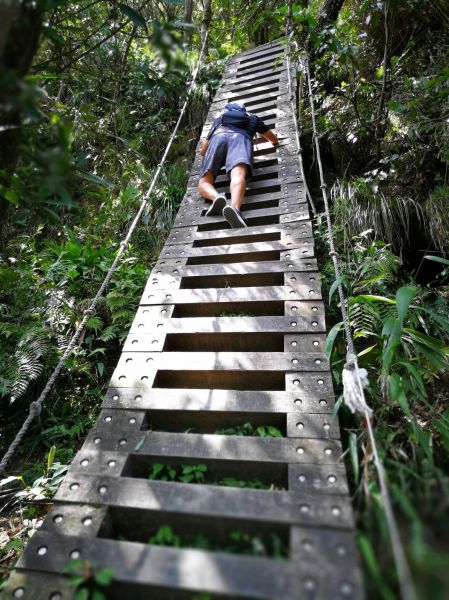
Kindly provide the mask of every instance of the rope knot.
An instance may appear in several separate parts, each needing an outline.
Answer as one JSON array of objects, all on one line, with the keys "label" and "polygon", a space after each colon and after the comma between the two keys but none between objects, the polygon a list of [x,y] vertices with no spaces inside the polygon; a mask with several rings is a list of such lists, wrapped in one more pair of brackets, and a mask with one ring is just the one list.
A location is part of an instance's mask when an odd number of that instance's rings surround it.
[{"label": "rope knot", "polygon": [[95,314],[95,313],[94,309],[90,308],[89,308],[84,311],[84,314],[87,316],[91,315],[89,316],[91,316]]},{"label": "rope knot", "polygon": [[330,251],[332,252],[329,252],[329,256],[333,257],[338,258],[339,256],[338,252],[334,251]]},{"label": "rope knot", "polygon": [[370,419],[372,412],[371,408],[367,404],[364,395],[364,388],[369,385],[368,374],[367,370],[358,366],[357,356],[353,352],[348,352],[342,374],[343,388],[343,394],[345,402],[352,413],[358,413]]},{"label": "rope knot", "polygon": [[320,188],[323,189],[327,189],[327,184],[324,183],[320,185]]}]

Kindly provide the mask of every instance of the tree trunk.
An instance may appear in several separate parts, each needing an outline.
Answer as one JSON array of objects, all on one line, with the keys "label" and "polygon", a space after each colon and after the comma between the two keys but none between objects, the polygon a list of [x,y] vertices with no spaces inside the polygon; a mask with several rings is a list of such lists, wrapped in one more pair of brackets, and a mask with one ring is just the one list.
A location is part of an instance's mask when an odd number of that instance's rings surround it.
[{"label": "tree trunk", "polygon": [[323,0],[320,6],[320,17],[318,23],[318,28],[321,28],[334,24],[338,17],[345,0]]},{"label": "tree trunk", "polygon": [[[187,24],[192,24],[192,17],[194,5],[194,0],[185,0],[184,11],[184,17],[183,21]],[[190,49],[192,45],[192,30],[190,27],[186,27],[184,31],[184,41],[188,49]]]},{"label": "tree trunk", "polygon": [[209,32],[210,26],[212,19],[212,0],[202,0],[203,8],[203,17],[201,25],[201,40],[204,45],[204,59],[206,62],[208,58],[209,38],[205,41],[207,36]]},{"label": "tree trunk", "polygon": [[3,0],[0,5],[0,68],[4,67],[3,66],[3,56],[10,28],[15,15],[18,9],[18,0]]},{"label": "tree trunk", "polygon": [[[20,130],[22,105],[20,82],[21,78],[27,73],[37,50],[41,27],[41,13],[36,3],[26,0],[20,3],[13,0],[8,0],[2,3],[0,10],[0,168],[11,173],[17,161],[17,150],[20,139]],[[0,223],[4,223],[8,217],[9,202],[4,198],[0,196]]]}]

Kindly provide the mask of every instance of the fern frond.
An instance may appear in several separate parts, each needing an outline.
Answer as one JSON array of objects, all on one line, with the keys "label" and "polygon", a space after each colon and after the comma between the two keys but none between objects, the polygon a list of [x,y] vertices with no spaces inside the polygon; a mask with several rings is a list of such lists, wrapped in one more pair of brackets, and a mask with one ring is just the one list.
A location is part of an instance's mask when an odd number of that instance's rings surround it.
[{"label": "fern frond", "polygon": [[25,393],[30,383],[38,378],[44,370],[45,359],[52,350],[52,343],[47,330],[35,327],[29,327],[19,341],[16,348],[15,352],[7,359],[4,373],[5,377],[10,383],[10,387],[11,403]]}]

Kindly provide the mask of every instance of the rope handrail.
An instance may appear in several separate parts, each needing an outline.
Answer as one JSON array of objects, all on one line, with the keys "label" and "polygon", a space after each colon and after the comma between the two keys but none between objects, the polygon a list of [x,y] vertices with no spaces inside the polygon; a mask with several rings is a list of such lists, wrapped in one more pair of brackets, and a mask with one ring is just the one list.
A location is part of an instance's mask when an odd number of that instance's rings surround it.
[{"label": "rope handrail", "polygon": [[26,434],[34,418],[40,414],[44,402],[65,364],[77,345],[89,319],[94,313],[97,305],[111,279],[134,232],[147,205],[161,172],[184,115],[197,78],[208,37],[208,32],[206,32],[188,90],[185,100],[174,128],[148,189],[144,195],[138,211],[132,222],[124,239],[120,242],[118,251],[96,294],[85,311],[82,319],[54,370],[38,398],[30,404],[28,415],[14,439],[9,446],[0,463],[0,476],[4,473],[10,461]]},{"label": "rope handrail", "polygon": [[302,155],[303,151],[300,139],[301,135],[298,119],[296,117],[295,97],[293,90],[291,72],[291,53],[290,40],[293,32],[289,33],[287,29],[287,51],[286,56],[287,62],[288,84],[290,107],[291,111],[294,116],[295,139],[296,143],[301,176],[305,187],[306,195],[312,210],[313,215],[316,216],[316,210],[315,205],[307,184],[306,180]]},{"label": "rope handrail", "polygon": [[[309,59],[308,55],[304,51],[302,62],[307,81],[313,133],[313,138],[319,174],[320,184],[325,210],[329,248],[329,254],[332,259],[336,281],[340,282],[337,287],[347,346],[346,362],[343,371],[344,399],[351,411],[361,414],[365,419],[367,429],[373,454],[375,467],[380,488],[380,492],[388,527],[394,557],[396,565],[401,596],[402,600],[416,600],[416,593],[395,518],[387,485],[387,480],[383,465],[380,458],[372,424],[373,411],[366,402],[364,391],[367,383],[366,371],[359,368],[347,310],[347,303],[341,279],[341,268],[337,251],[336,253],[327,189],[321,157],[318,131],[316,121],[315,105]],[[290,48],[290,40],[289,27],[287,23],[287,43]],[[297,121],[296,111],[292,110],[293,120]]]}]

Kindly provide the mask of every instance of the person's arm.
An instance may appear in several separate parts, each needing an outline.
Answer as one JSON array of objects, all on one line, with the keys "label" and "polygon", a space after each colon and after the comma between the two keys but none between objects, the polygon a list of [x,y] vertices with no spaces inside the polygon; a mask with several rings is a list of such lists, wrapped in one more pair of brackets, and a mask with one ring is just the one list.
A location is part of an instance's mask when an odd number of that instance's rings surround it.
[{"label": "person's arm", "polygon": [[266,131],[268,132],[262,133],[261,132],[262,137],[266,139],[268,141],[272,143],[272,145],[276,145],[279,143],[278,140],[277,136],[274,131],[270,130]]},{"label": "person's arm", "polygon": [[207,139],[203,139],[199,149],[198,152],[198,153],[200,156],[204,156],[206,152],[209,145],[209,140]]}]

